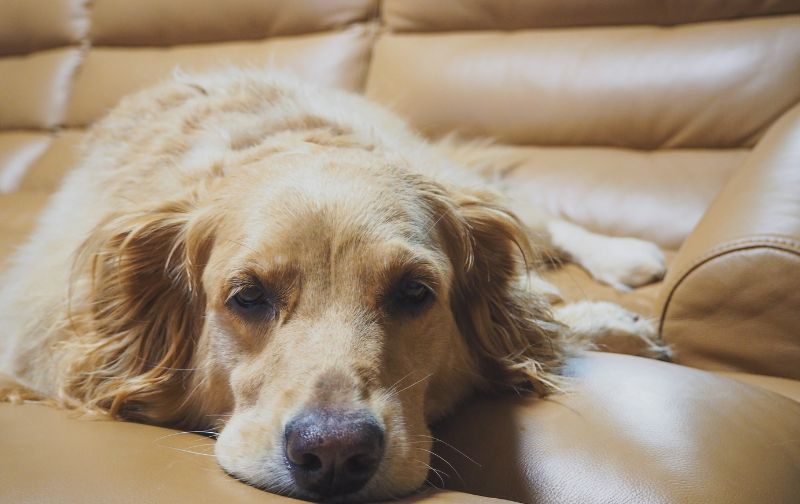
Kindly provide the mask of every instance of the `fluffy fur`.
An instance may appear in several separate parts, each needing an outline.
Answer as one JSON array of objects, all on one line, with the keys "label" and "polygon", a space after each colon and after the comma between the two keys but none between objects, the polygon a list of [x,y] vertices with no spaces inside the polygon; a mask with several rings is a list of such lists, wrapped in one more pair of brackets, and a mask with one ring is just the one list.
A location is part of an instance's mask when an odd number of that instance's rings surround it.
[{"label": "fluffy fur", "polygon": [[[558,387],[563,359],[586,343],[592,329],[573,331],[553,317],[539,277],[524,281],[545,252],[595,259],[586,240],[612,240],[536,217],[523,224],[486,182],[410,132],[397,118],[358,97],[258,71],[229,70],[203,75],[183,76],[127,98],[88,133],[81,162],[54,197],[31,240],[19,251],[2,285],[0,316],[6,326],[0,345],[2,368],[27,386],[64,406],[99,411],[116,417],[187,429],[218,429],[216,453],[223,468],[241,479],[268,490],[312,498],[293,487],[282,458],[282,428],[296,411],[311,404],[358,406],[378,417],[386,433],[385,456],[375,477],[348,501],[374,499],[411,492],[425,481],[431,445],[427,426],[475,390],[527,389],[543,395]],[[617,261],[595,275],[611,283],[640,283],[662,274],[659,254],[637,240],[629,271]],[[275,311],[254,318],[231,307],[231,296],[253,282],[269,292]],[[396,308],[391,301],[398,284],[410,277],[432,291],[430,304],[416,311]],[[640,268],[631,282],[630,268]]]}]

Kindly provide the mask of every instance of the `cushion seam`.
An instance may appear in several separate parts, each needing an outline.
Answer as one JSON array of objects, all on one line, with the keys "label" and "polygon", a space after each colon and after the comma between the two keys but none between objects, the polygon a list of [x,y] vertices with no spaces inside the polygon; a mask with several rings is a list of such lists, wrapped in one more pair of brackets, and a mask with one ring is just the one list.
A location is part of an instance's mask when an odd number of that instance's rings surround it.
[{"label": "cushion seam", "polygon": [[758,248],[768,248],[781,250],[800,256],[800,241],[791,237],[778,235],[760,235],[762,236],[749,237],[723,243],[713,247],[693,261],[678,274],[673,286],[668,288],[669,293],[666,298],[661,310],[658,333],[662,337],[668,309],[677,289],[693,271],[713,260],[743,250]]}]

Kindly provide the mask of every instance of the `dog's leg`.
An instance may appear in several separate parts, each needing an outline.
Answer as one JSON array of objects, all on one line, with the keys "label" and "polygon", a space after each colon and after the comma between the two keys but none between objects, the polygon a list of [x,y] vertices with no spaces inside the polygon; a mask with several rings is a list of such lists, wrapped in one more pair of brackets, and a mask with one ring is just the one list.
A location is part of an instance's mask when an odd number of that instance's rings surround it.
[{"label": "dog's leg", "polygon": [[590,347],[602,350],[611,350],[615,352],[667,360],[671,357],[669,348],[659,339],[655,325],[652,321],[610,302],[582,301],[553,308],[553,313],[556,319],[570,328],[570,330]]},{"label": "dog's leg", "polygon": [[587,270],[595,279],[623,291],[635,287],[647,284],[662,278],[666,271],[664,255],[655,244],[640,239],[612,237],[596,234],[574,224],[561,220],[550,220],[545,223],[552,247]]},{"label": "dog's leg", "polygon": [[514,212],[530,230],[532,240],[545,258],[575,262],[585,269],[597,280],[623,291],[649,283],[662,278],[666,271],[664,255],[655,244],[635,238],[610,237],[591,232],[575,224],[549,216],[523,201],[512,199],[509,203]]}]

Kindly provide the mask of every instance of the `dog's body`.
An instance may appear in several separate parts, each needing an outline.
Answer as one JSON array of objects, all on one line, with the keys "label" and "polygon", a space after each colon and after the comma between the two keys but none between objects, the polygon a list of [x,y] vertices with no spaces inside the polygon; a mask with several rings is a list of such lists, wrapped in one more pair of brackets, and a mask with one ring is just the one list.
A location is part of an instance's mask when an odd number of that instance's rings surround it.
[{"label": "dog's body", "polygon": [[[611,239],[522,210],[523,226],[483,179],[411,133],[398,119],[358,97],[258,71],[229,71],[180,78],[128,98],[90,132],[81,164],[68,177],[3,281],[0,308],[5,331],[0,340],[0,367],[26,385],[66,406],[103,410],[124,418],[187,428],[222,428],[216,451],[222,466],[240,479],[267,489],[309,498],[375,499],[409,492],[424,482],[431,441],[426,427],[476,388],[525,387],[544,394],[554,388],[563,359],[601,328],[585,323],[587,310],[563,310],[563,321],[583,327],[573,331],[553,318],[545,298],[548,287],[526,269],[543,249],[576,259],[599,279],[616,286],[641,284],[663,273],[663,261],[656,247],[637,240]],[[651,328],[610,304],[606,316],[638,336],[651,336]],[[529,236],[539,236],[541,243],[532,249]]]}]

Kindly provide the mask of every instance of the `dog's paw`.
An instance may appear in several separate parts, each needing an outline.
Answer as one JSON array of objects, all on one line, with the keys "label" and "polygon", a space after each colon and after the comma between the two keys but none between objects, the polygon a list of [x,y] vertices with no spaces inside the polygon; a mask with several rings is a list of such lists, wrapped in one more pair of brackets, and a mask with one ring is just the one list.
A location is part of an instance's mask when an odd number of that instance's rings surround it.
[{"label": "dog's paw", "polygon": [[553,312],[556,319],[569,327],[574,334],[592,346],[602,350],[667,360],[670,356],[669,348],[660,341],[655,324],[650,320],[613,303],[597,301],[582,301],[555,308]]},{"label": "dog's paw", "polygon": [[666,264],[663,252],[654,244],[640,239],[611,237],[596,235],[593,250],[584,252],[579,259],[579,264],[587,270],[594,278],[619,290],[627,291],[631,288],[641,286],[662,279],[666,271]]}]

